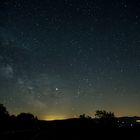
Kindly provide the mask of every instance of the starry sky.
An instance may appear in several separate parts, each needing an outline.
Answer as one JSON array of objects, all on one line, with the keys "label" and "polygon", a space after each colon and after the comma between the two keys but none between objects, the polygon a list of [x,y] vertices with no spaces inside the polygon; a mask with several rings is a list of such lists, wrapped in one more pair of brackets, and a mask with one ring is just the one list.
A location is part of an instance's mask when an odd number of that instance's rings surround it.
[{"label": "starry sky", "polygon": [[36,115],[41,119],[53,119],[76,117],[84,113],[91,116],[93,116],[96,109],[104,109],[108,111],[113,111],[118,116],[126,115],[131,116],[136,115],[140,115],[140,34],[140,0],[0,0],[0,102],[4,104],[11,114],[17,114],[21,112],[30,112]]}]

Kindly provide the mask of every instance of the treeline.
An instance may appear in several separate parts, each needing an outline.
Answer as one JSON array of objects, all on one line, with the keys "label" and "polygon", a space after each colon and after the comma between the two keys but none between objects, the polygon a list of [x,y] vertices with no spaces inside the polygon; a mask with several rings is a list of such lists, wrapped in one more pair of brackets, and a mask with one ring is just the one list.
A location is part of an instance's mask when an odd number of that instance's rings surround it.
[{"label": "treeline", "polygon": [[115,117],[114,113],[112,112],[108,112],[104,110],[98,110],[95,112],[95,116],[93,119],[92,117],[85,114],[80,115],[79,118],[76,118],[58,121],[48,122],[50,121],[45,121],[37,120],[39,119],[32,114],[30,113],[20,113],[20,114],[16,116],[14,115],[10,115],[6,108],[3,104],[0,104],[0,132],[10,130],[22,130],[33,129],[31,130],[38,129],[42,129],[58,128],[56,129],[65,128],[72,128],[70,129],[79,128],[77,129],[85,128],[83,129],[87,128],[90,129],[90,128],[94,129],[95,128],[131,128],[140,128],[140,123],[136,121],[139,119],[140,119],[139,117],[123,117],[119,118]]},{"label": "treeline", "polygon": [[[21,113],[16,116],[14,115],[10,115],[6,108],[3,104],[0,104],[0,121],[6,121],[10,119],[14,120],[27,121],[37,121],[38,119],[37,117],[30,113]],[[95,114],[95,118],[93,118],[89,116],[88,116],[85,114],[83,114],[79,116],[79,119],[88,120],[94,119],[103,120],[115,120],[116,118],[113,112],[108,112],[104,110],[97,110]]]},{"label": "treeline", "polygon": [[15,120],[28,121],[38,120],[37,117],[36,118],[33,114],[29,113],[20,113],[20,114],[16,116],[14,115],[10,115],[6,108],[3,104],[0,104],[0,121],[7,121],[11,119],[13,120],[17,119]]}]

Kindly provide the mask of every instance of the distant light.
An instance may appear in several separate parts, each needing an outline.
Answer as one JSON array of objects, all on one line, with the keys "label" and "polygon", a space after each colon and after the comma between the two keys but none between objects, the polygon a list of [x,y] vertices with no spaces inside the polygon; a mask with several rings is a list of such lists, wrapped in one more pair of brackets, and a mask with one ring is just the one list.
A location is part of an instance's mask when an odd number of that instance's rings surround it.
[{"label": "distant light", "polygon": [[136,120],[136,122],[140,123],[140,120]]}]

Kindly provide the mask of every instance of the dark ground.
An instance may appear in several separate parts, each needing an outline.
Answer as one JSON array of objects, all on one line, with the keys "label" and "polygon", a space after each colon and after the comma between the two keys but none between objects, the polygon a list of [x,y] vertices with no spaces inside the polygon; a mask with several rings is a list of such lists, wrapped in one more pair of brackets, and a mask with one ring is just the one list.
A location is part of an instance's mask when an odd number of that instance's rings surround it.
[{"label": "dark ground", "polygon": [[[77,139],[83,139],[81,138],[88,139],[93,139],[100,138],[109,139],[109,138],[113,139],[118,138],[116,139],[121,139],[121,137],[127,138],[128,137],[133,140],[135,140],[136,135],[139,135],[140,125],[136,124],[130,127],[127,125],[120,127],[113,125],[109,122],[105,123],[96,121],[98,120],[71,119],[70,120],[56,121],[52,121],[48,122],[44,121],[26,122],[13,122],[4,125],[4,122],[1,126],[0,140],[42,140],[61,139],[72,139],[70,140]],[[136,138],[139,139],[139,136]]]}]

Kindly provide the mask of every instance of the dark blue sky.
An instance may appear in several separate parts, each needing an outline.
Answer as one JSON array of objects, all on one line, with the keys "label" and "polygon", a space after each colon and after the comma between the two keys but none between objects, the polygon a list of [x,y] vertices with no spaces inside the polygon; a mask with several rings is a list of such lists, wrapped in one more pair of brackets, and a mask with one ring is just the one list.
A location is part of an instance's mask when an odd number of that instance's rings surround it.
[{"label": "dark blue sky", "polygon": [[83,113],[93,115],[96,109],[105,109],[110,111],[114,111],[117,115],[140,115],[140,89],[139,85],[140,81],[140,4],[139,0],[67,0],[1,0],[0,3],[0,84],[0,102],[7,106],[11,113],[16,114],[20,112],[31,112],[43,119],[60,118],[65,118],[77,116]]}]

